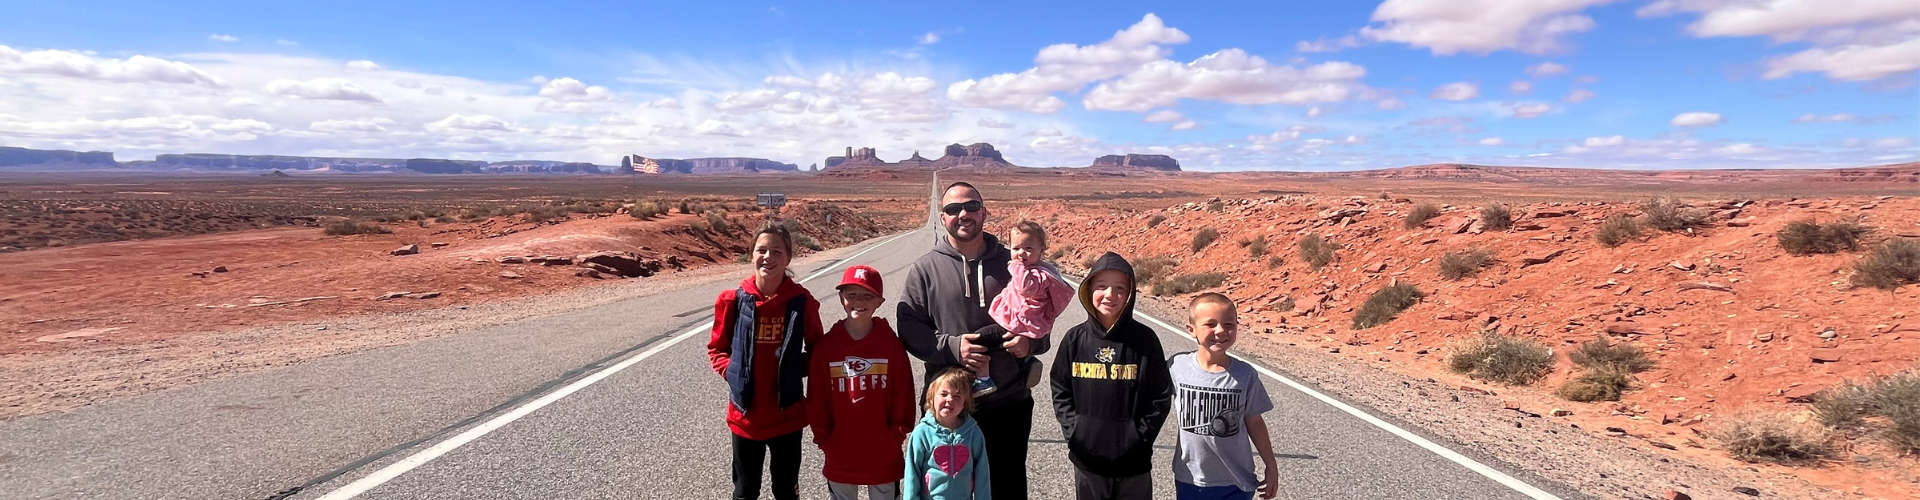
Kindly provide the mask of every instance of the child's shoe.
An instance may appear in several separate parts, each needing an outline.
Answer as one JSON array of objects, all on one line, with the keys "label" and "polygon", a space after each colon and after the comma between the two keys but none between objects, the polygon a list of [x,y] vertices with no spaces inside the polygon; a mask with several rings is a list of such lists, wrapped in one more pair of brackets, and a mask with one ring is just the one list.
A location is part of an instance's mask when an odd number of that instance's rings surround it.
[{"label": "child's shoe", "polygon": [[997,388],[990,376],[988,377],[980,377],[976,378],[972,385],[972,391],[975,398],[994,392]]}]

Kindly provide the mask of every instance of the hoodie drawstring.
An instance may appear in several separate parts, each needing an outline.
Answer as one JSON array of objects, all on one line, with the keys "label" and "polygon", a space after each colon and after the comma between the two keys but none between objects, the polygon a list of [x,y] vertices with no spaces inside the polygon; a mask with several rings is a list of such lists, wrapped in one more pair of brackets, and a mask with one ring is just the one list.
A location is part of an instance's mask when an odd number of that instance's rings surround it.
[{"label": "hoodie drawstring", "polygon": [[976,265],[976,271],[975,275],[977,279],[977,285],[979,306],[983,308],[987,307],[987,301],[985,300],[984,279],[984,261]]},{"label": "hoodie drawstring", "polygon": [[973,262],[967,261],[963,256],[963,290],[966,297],[977,298],[979,307],[988,307],[985,299],[984,280],[984,257],[981,261]]}]

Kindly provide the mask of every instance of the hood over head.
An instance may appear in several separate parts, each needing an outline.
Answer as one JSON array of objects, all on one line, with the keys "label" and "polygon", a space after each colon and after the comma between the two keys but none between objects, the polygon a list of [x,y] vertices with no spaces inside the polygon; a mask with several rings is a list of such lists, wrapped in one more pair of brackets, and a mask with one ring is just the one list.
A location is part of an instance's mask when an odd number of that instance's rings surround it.
[{"label": "hood over head", "polygon": [[1134,313],[1137,291],[1131,290],[1137,286],[1135,272],[1131,264],[1115,252],[1106,252],[1096,260],[1078,289],[1079,301],[1089,316],[1097,320],[1098,314],[1091,296],[1093,283],[1096,276],[1105,271],[1115,271],[1124,274],[1128,281],[1130,293],[1115,325],[1107,325],[1109,332],[1115,326],[1132,318]]}]

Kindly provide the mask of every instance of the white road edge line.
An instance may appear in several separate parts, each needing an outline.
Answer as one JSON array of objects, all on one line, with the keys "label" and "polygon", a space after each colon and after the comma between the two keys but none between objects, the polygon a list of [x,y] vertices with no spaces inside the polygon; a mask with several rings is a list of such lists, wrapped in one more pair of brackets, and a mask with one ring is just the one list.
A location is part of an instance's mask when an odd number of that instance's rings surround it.
[{"label": "white road edge line", "polygon": [[[320,497],[320,500],[344,500],[353,498],[504,426],[642,361],[696,334],[710,331],[714,321],[708,321],[648,350],[578,380],[560,389],[536,399],[439,443]],[[804,283],[851,262],[858,257],[908,235],[919,233],[917,229],[893,237],[862,250],[800,280]]]},{"label": "white road edge line", "polygon": [[[1230,353],[1233,357],[1249,364],[1262,374],[1390,433],[1536,500],[1562,500],[1556,496],[1434,442],[1381,419],[1273,371],[1236,353]],[[1149,314],[1136,312],[1136,316],[1144,318],[1191,341],[1198,342],[1182,328],[1177,328]],[[1080,283],[1074,282],[1075,289]]]}]

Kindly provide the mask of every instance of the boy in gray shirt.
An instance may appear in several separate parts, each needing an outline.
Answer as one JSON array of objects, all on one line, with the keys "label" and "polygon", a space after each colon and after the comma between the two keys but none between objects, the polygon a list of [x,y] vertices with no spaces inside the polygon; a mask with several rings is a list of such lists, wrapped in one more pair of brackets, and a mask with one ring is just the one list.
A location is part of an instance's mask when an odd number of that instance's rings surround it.
[{"label": "boy in gray shirt", "polygon": [[[1177,498],[1183,500],[1252,499],[1257,488],[1262,498],[1271,499],[1277,494],[1276,461],[1262,414],[1274,407],[1253,366],[1237,362],[1227,353],[1237,338],[1237,309],[1229,298],[1214,292],[1195,297],[1190,305],[1188,329],[1199,345],[1198,351],[1176,354],[1168,362],[1175,391],[1173,405],[1179,432],[1173,463]],[[1263,480],[1256,473],[1253,452],[1257,450],[1267,472]]]}]

